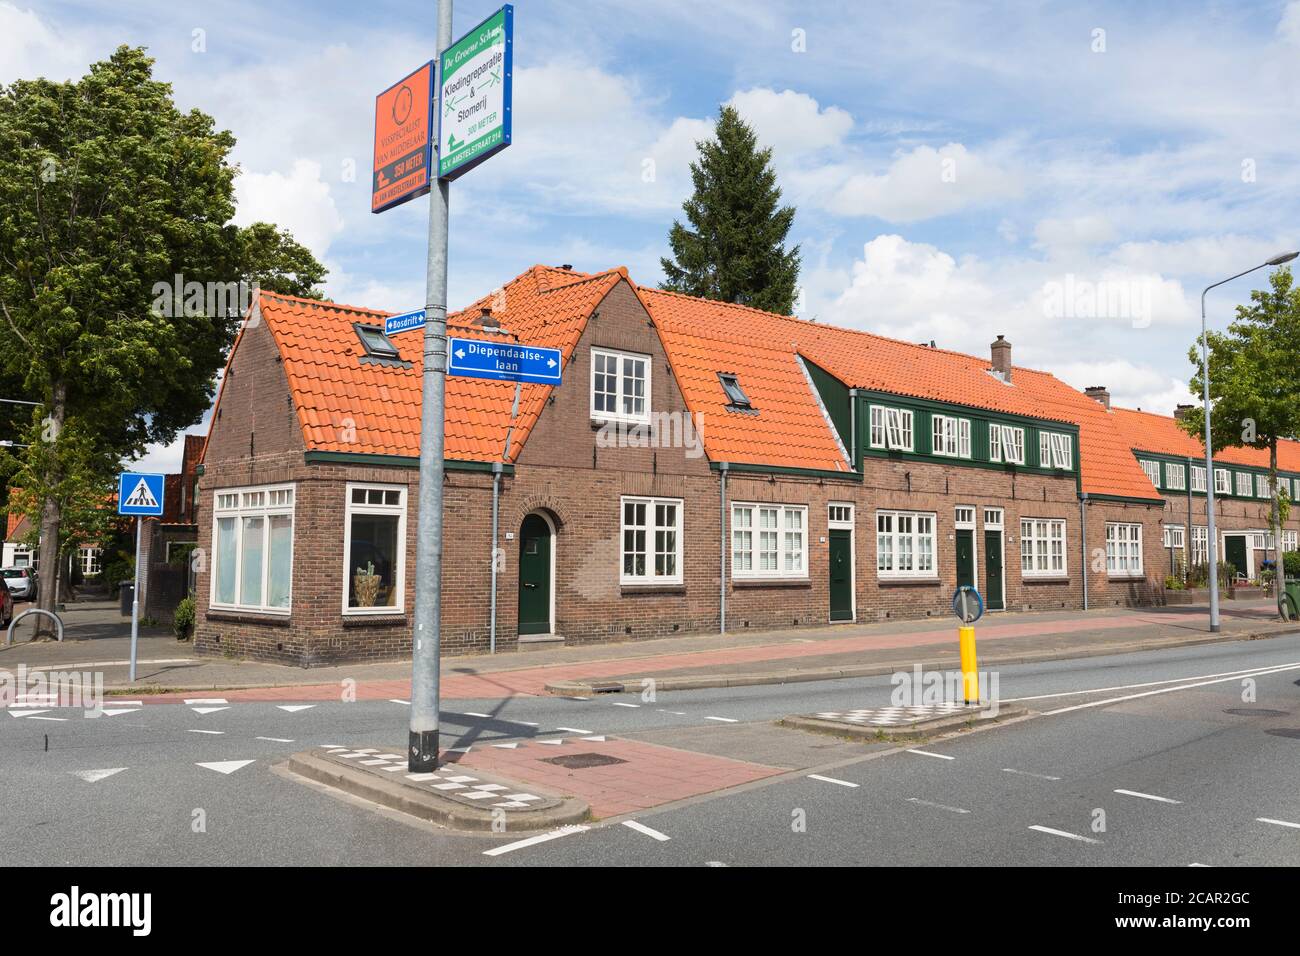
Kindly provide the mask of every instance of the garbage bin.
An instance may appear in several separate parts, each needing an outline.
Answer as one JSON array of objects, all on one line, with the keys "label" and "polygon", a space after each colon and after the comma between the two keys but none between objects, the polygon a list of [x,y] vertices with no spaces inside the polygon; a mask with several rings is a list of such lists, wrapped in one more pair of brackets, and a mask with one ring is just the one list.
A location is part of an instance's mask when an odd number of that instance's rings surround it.
[{"label": "garbage bin", "polygon": [[1300,579],[1285,579],[1283,587],[1283,593],[1280,610],[1285,614],[1288,619],[1295,619],[1300,618]]},{"label": "garbage bin", "polygon": [[119,609],[121,614],[125,616],[130,616],[132,612],[132,607],[134,600],[134,582],[129,580],[119,582]]}]

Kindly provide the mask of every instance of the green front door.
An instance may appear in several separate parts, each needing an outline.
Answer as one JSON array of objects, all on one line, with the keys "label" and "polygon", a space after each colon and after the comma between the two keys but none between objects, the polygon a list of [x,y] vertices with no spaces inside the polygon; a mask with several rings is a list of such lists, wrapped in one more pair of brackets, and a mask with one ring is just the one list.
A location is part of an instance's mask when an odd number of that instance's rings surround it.
[{"label": "green front door", "polygon": [[1233,566],[1237,574],[1245,576],[1249,574],[1246,540],[1245,535],[1227,535],[1225,539],[1225,560]]},{"label": "green front door", "polygon": [[830,621],[851,621],[853,617],[853,582],[851,532],[846,529],[829,529],[829,571]]},{"label": "green front door", "polygon": [[955,533],[957,582],[958,586],[966,585],[974,587],[975,583],[975,568],[973,538],[973,529],[957,529]]},{"label": "green front door", "polygon": [[518,633],[522,635],[551,633],[551,561],[552,547],[550,526],[544,518],[536,514],[530,514],[523,520],[520,535],[518,621]]},{"label": "green front door", "polygon": [[1001,531],[985,529],[985,558],[986,566],[985,585],[986,593],[982,594],[987,610],[1004,610],[1003,583],[1003,544]]}]

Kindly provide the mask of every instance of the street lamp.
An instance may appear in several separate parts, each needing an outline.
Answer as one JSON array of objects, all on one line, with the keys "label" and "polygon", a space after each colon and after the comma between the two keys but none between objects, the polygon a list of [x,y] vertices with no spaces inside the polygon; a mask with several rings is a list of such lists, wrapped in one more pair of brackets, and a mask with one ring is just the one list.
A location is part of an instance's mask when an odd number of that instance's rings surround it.
[{"label": "street lamp", "polygon": [[1210,632],[1217,632],[1221,630],[1219,607],[1217,536],[1214,515],[1214,492],[1215,488],[1211,434],[1211,416],[1208,341],[1206,327],[1206,296],[1210,290],[1262,268],[1281,265],[1296,259],[1300,252],[1290,252],[1278,255],[1257,266],[1209,286],[1202,292],[1202,335],[1204,423],[1205,433],[1207,519],[1207,555],[1209,566],[1210,604]]}]

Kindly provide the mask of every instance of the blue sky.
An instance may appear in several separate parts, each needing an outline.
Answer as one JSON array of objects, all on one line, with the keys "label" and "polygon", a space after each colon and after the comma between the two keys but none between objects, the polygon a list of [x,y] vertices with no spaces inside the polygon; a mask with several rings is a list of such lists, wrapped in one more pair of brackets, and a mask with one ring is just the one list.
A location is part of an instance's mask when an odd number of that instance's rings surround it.
[{"label": "blue sky", "polygon": [[[523,0],[516,4],[515,144],[452,186],[450,305],[463,305],[538,261],[594,270],[625,264],[642,284],[659,282],[666,233],[689,191],[688,163],[721,103],[735,103],[771,147],[786,199],[798,208],[791,239],[804,249],[800,315],[981,355],[998,332],[1013,341],[1015,363],[1053,371],[1075,386],[1107,385],[1118,403],[1169,413],[1185,394],[1201,287],[1300,244],[1300,3],[832,3]],[[269,219],[293,230],[332,269],[326,292],[341,302],[398,310],[423,304],[426,202],[371,216],[367,196],[374,94],[435,53],[433,3],[131,3],[0,0],[0,83],[23,75],[77,76],[121,42],[148,46],[182,106],[203,108],[238,137],[240,219]],[[1210,296],[1211,322],[1223,325],[1253,286],[1245,279]],[[458,36],[500,5],[460,0],[454,20]],[[151,451],[144,466],[175,469],[179,445]]]}]

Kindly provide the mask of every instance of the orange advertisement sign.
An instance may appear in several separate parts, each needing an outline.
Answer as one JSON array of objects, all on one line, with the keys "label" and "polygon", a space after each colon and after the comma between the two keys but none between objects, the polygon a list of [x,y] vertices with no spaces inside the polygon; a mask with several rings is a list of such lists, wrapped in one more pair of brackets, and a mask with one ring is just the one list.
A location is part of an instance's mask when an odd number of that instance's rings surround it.
[{"label": "orange advertisement sign", "polygon": [[376,97],[373,174],[372,179],[372,212],[377,213],[429,192],[432,143],[433,63],[426,64]]}]

